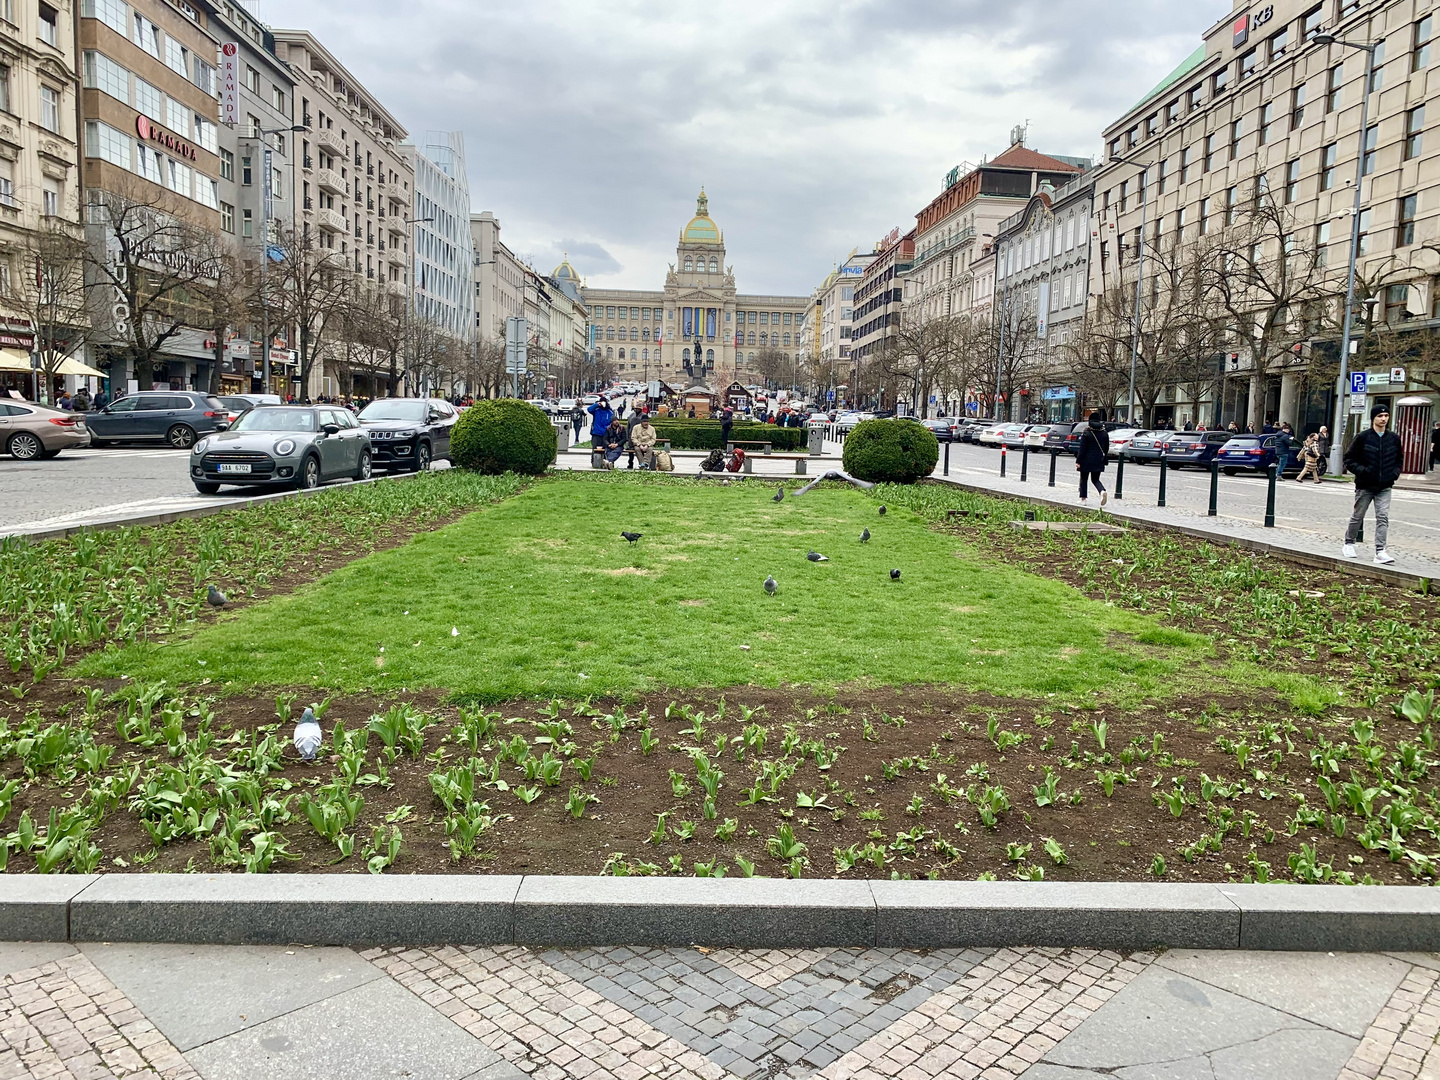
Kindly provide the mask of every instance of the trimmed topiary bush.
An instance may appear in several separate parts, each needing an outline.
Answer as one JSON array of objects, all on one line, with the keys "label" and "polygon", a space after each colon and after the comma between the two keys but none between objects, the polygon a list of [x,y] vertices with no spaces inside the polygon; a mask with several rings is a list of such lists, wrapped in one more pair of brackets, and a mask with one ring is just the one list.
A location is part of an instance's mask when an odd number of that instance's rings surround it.
[{"label": "trimmed topiary bush", "polygon": [[843,450],[843,464],[846,472],[859,479],[872,482],[913,483],[931,474],[938,460],[939,452],[936,436],[920,423],[906,419],[874,419],[861,422],[846,437]]},{"label": "trimmed topiary bush", "polygon": [[[671,439],[671,448],[678,450],[723,448],[721,442],[721,427],[718,421],[666,417],[652,419],[660,439]],[[730,435],[731,441],[769,441],[774,452],[802,450],[808,446],[808,430],[804,428],[781,428],[775,425],[746,422],[738,422],[733,425]]]},{"label": "trimmed topiary bush", "polygon": [[511,397],[477,402],[462,413],[452,432],[451,457],[456,466],[487,475],[496,475],[511,472],[524,475],[540,475],[555,461],[557,449],[556,430],[542,409]]}]

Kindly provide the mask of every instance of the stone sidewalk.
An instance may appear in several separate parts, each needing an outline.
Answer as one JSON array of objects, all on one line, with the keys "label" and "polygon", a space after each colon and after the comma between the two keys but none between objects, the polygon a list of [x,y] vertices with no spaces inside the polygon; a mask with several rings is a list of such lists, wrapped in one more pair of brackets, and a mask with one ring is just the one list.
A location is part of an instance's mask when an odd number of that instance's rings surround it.
[{"label": "stone sidewalk", "polygon": [[1440,954],[1331,954],[1176,951],[1125,955],[1084,949],[930,950],[529,949],[521,947],[343,948],[21,944],[0,944],[0,1078],[150,1077],[171,1080],[422,1077],[449,1080],[647,1080],[854,1080],[1174,1078],[1303,1080],[1440,1078]]}]

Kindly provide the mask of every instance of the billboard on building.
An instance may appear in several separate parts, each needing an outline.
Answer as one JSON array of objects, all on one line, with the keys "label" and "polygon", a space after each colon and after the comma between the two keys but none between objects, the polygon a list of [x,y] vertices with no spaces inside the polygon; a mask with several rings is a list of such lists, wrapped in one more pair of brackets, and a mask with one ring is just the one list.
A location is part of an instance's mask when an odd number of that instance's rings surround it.
[{"label": "billboard on building", "polygon": [[233,127],[239,123],[239,47],[237,42],[224,42],[221,48],[221,118],[222,122]]}]

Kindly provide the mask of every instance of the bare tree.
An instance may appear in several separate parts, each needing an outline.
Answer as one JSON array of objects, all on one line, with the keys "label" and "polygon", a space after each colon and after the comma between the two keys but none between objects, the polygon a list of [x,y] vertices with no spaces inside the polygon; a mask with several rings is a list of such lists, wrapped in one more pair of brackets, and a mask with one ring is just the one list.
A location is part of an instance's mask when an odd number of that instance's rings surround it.
[{"label": "bare tree", "polygon": [[232,246],[222,245],[217,251],[213,261],[214,275],[212,279],[197,284],[195,291],[197,313],[205,317],[203,325],[208,329],[213,357],[208,391],[217,395],[221,389],[221,377],[228,332],[246,321],[255,301],[256,289]]},{"label": "bare tree", "polygon": [[768,387],[778,385],[789,370],[792,362],[785,351],[768,346],[757,351],[754,368]]},{"label": "bare tree", "polygon": [[39,358],[44,392],[47,398],[55,376],[65,359],[79,351],[89,335],[91,322],[86,281],[86,244],[75,225],[51,218],[36,230],[27,234],[19,255],[21,263],[18,284],[6,303],[30,322],[34,335],[34,349]]},{"label": "bare tree", "polygon": [[926,317],[916,307],[906,311],[894,333],[885,339],[875,356],[875,363],[886,378],[904,389],[914,408],[923,417],[928,415],[928,403],[933,391],[941,385],[963,385],[977,361],[976,350],[969,348],[971,327],[970,321],[956,316]]},{"label": "bare tree", "polygon": [[[347,324],[347,313],[359,283],[353,269],[339,251],[319,246],[314,232],[283,232],[274,246],[279,250],[269,269],[263,299],[271,325],[291,325],[296,329],[300,379],[303,392],[308,394],[313,370],[317,362],[322,365],[327,347],[336,341],[339,330]],[[258,310],[253,314],[257,322],[261,321]]]}]

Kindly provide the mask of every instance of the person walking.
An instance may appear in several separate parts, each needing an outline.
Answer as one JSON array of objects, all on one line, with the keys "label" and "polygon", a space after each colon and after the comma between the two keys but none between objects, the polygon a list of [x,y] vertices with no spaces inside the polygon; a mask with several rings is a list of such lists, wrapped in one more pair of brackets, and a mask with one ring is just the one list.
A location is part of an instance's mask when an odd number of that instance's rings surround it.
[{"label": "person walking", "polygon": [[727,405],[722,410],[720,415],[721,427],[721,449],[723,453],[728,450],[728,444],[734,421],[734,413],[732,408]]},{"label": "person walking", "polygon": [[573,441],[578,443],[584,424],[585,412],[578,403],[571,412],[571,422],[574,432],[574,436]]},{"label": "person walking", "polygon": [[1329,456],[1332,443],[1327,427],[1322,425],[1317,432],[1318,440],[1318,448],[1320,453],[1322,472],[1328,465]]},{"label": "person walking", "polygon": [[1440,464],[1440,423],[1437,423],[1432,430],[1431,441],[1430,466],[1432,469]]},{"label": "person walking", "polygon": [[1294,452],[1295,442],[1291,427],[1288,422],[1282,422],[1278,430],[1276,440],[1277,464],[1276,480],[1283,480],[1290,458]]},{"label": "person walking", "polygon": [[1297,482],[1303,482],[1312,475],[1316,484],[1321,483],[1319,440],[1318,433],[1312,433],[1306,440],[1299,453],[1299,458],[1303,464],[1302,470],[1297,478]]},{"label": "person walking", "polygon": [[88,391],[86,387],[82,385],[77,392],[72,401],[72,407],[75,412],[86,412],[90,410],[90,399]]},{"label": "person walking", "polygon": [[651,422],[647,411],[642,411],[637,424],[633,427],[630,434],[633,453],[639,455],[642,469],[653,469],[655,462],[653,451],[658,439],[658,432]]},{"label": "person walking", "polygon": [[1342,554],[1347,558],[1357,558],[1355,542],[1363,526],[1366,510],[1373,505],[1375,520],[1375,564],[1388,564],[1396,561],[1387,551],[1389,516],[1393,486],[1400,476],[1403,458],[1403,449],[1400,438],[1388,429],[1390,414],[1388,406],[1381,404],[1372,408],[1370,429],[1358,435],[1344,454],[1344,465],[1355,477],[1355,497],[1353,513],[1347,526]]},{"label": "person walking", "polygon": [[1088,503],[1088,485],[1092,483],[1100,495],[1100,505],[1104,506],[1108,501],[1108,494],[1100,478],[1108,463],[1109,438],[1104,425],[1106,412],[1102,409],[1092,413],[1084,430],[1081,434],[1076,452],[1077,460],[1077,469],[1080,473],[1079,496],[1081,503]]}]

